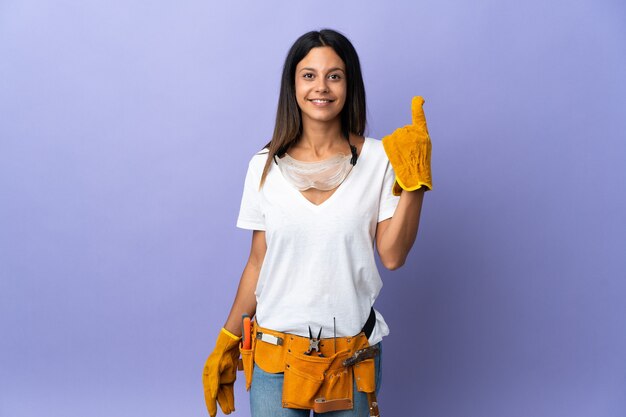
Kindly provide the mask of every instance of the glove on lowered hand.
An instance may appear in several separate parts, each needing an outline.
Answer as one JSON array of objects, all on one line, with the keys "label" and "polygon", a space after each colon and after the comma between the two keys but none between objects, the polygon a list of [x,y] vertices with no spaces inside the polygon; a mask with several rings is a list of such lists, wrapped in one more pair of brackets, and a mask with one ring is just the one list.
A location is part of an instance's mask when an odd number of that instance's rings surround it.
[{"label": "glove on lowered hand", "polygon": [[205,363],[203,375],[203,382],[207,409],[211,417],[215,417],[217,413],[216,401],[218,402],[224,414],[229,414],[235,410],[234,403],[234,386],[239,358],[239,338],[223,328],[218,336],[215,347]]},{"label": "glove on lowered hand", "polygon": [[402,190],[413,191],[423,186],[428,190],[432,189],[431,163],[431,143],[423,109],[424,99],[420,96],[415,96],[412,100],[412,113],[413,123],[395,130],[391,135],[385,136],[382,140],[385,151],[396,174],[396,180],[393,187],[393,194],[397,196],[401,194]]}]

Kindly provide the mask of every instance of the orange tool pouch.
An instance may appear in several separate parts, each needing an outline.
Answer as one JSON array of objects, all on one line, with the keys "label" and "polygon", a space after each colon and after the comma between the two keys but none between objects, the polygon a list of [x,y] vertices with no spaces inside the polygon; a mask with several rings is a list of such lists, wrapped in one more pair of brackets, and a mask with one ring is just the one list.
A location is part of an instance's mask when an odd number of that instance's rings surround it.
[{"label": "orange tool pouch", "polygon": [[[254,322],[252,340],[252,350],[241,349],[244,372],[246,379],[246,389],[249,389],[253,377],[252,370],[255,362],[263,371],[270,373],[284,373],[282,406],[288,408],[313,409],[317,412],[352,409],[353,405],[353,384],[355,381],[358,392],[375,392],[375,364],[373,358],[367,359],[349,367],[345,367],[342,362],[352,356],[356,351],[369,346],[367,338],[363,332],[353,337],[322,339],[318,346],[324,357],[319,357],[314,352],[311,356],[303,354],[309,349],[309,338],[275,331],[259,327]],[[282,340],[281,344],[273,344],[257,339],[257,333],[273,336]]]}]

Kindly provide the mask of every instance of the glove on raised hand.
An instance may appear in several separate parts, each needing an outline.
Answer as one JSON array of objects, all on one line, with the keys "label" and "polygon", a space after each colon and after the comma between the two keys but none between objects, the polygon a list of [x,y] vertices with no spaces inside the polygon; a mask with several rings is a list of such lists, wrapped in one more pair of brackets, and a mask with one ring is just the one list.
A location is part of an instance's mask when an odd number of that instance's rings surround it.
[{"label": "glove on raised hand", "polygon": [[225,415],[235,411],[234,400],[234,386],[239,358],[239,344],[240,338],[222,328],[216,342],[215,348],[208,358],[204,366],[203,379],[205,398],[207,409],[211,417],[215,417],[217,413],[216,400]]},{"label": "glove on raised hand", "polygon": [[393,187],[393,194],[397,196],[401,194],[402,190],[413,191],[423,186],[428,190],[432,189],[431,163],[431,143],[423,109],[424,99],[420,96],[415,96],[412,100],[412,113],[413,123],[397,129],[391,134],[382,139],[383,146],[396,175],[396,180]]}]

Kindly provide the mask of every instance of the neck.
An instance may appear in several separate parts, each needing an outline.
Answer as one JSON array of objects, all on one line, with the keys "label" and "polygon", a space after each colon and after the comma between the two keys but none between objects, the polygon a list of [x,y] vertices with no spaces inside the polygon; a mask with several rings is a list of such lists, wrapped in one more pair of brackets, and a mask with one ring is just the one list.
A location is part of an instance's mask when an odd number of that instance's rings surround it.
[{"label": "neck", "polygon": [[318,123],[303,120],[303,132],[298,142],[297,147],[312,153],[313,157],[322,157],[330,153],[335,153],[338,146],[343,148],[347,142],[341,133],[341,127],[340,120],[337,120],[332,123]]}]

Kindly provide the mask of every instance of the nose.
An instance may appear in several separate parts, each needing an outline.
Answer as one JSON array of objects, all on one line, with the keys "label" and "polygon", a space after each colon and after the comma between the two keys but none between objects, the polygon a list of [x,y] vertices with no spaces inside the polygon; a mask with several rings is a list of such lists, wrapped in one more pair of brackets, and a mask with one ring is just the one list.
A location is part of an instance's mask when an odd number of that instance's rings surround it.
[{"label": "nose", "polygon": [[324,77],[319,77],[318,80],[318,82],[316,86],[316,92],[321,92],[325,93],[328,92],[327,79]]}]

